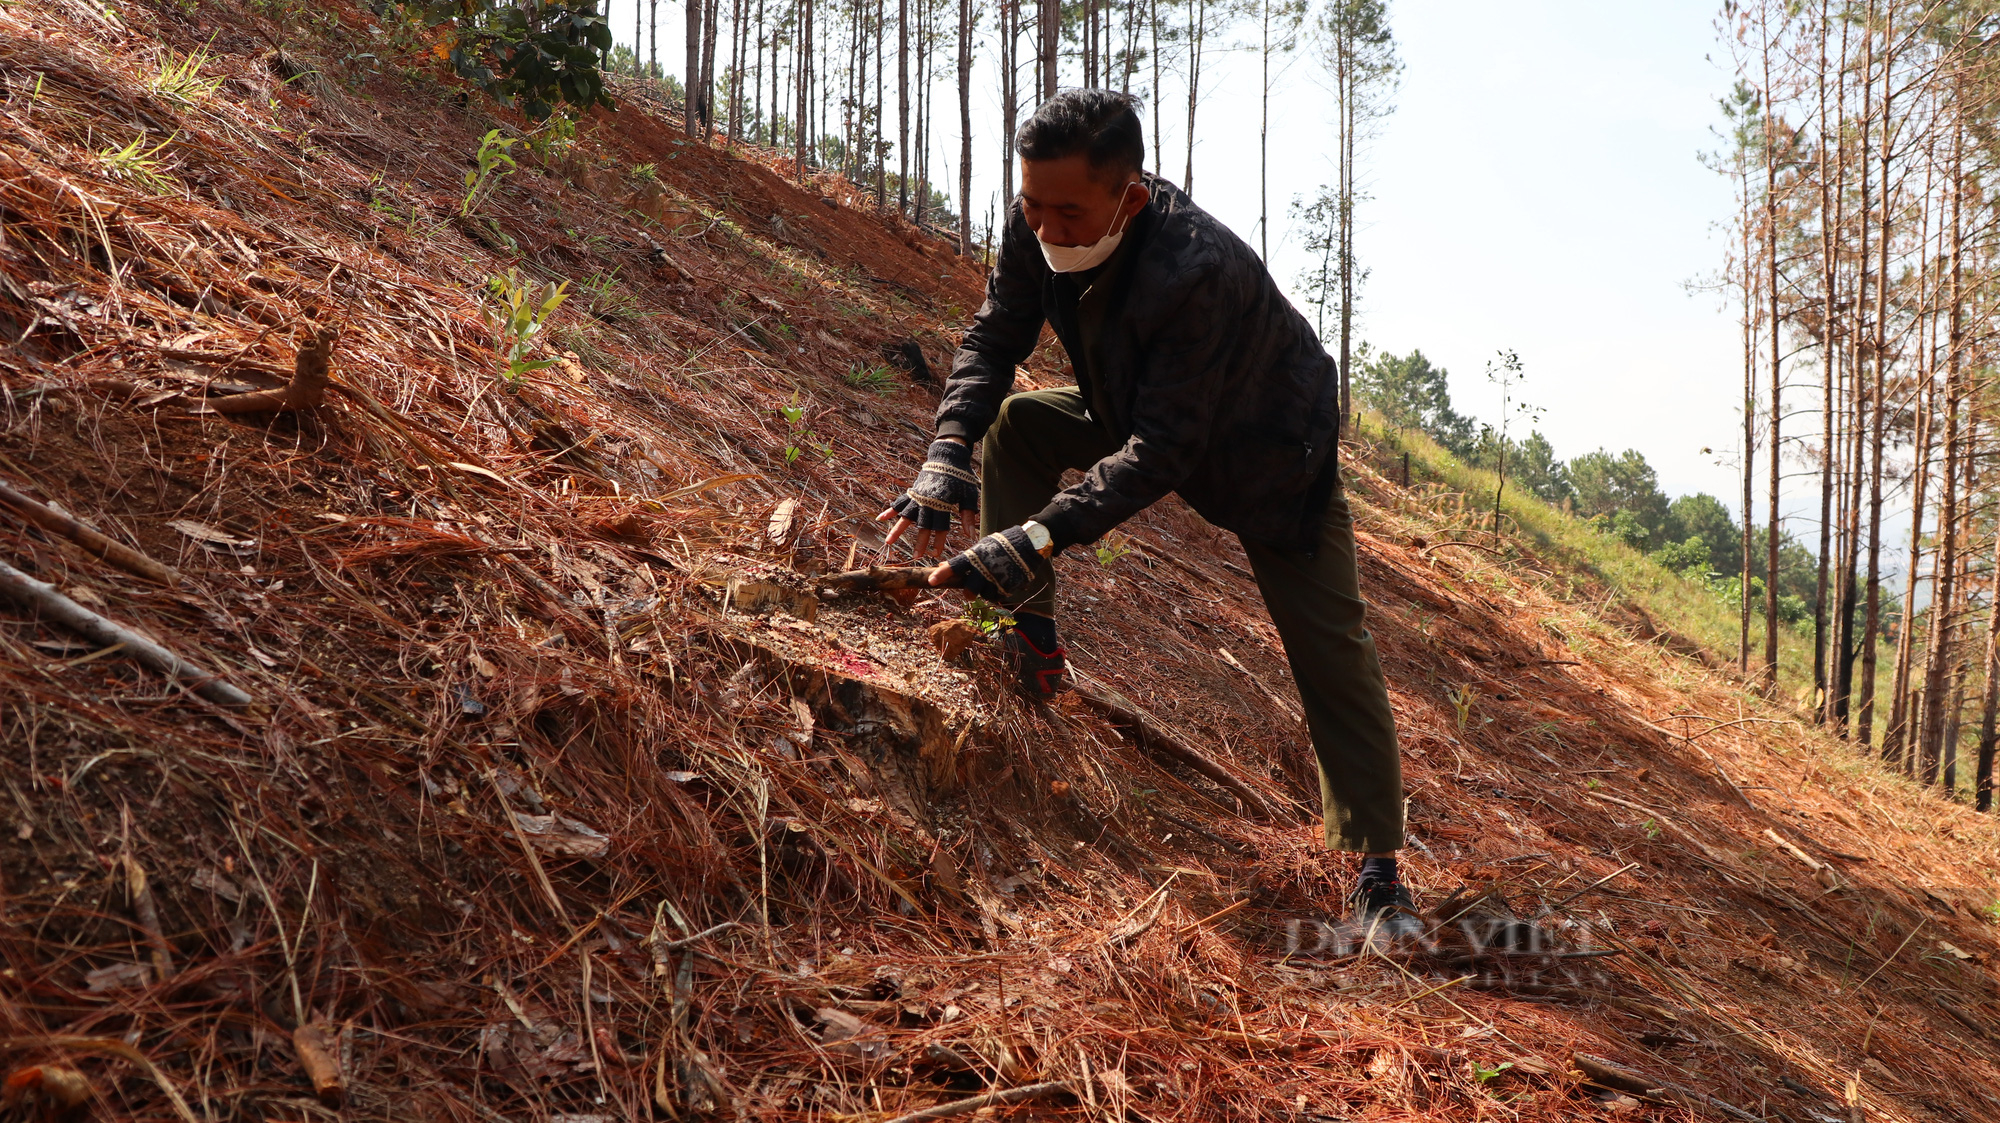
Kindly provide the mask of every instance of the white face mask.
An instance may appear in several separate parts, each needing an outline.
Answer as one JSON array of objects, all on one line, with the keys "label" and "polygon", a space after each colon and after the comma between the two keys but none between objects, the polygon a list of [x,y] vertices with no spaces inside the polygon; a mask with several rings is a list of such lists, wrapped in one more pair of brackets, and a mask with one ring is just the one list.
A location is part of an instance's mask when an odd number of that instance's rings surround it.
[{"label": "white face mask", "polygon": [[[1043,256],[1053,271],[1060,273],[1078,272],[1096,267],[1109,259],[1121,243],[1126,230],[1120,229],[1114,234],[1108,226],[1105,235],[1095,242],[1084,246],[1058,246],[1041,239],[1040,234],[1036,234]],[[1116,226],[1120,217],[1115,211],[1111,225]],[[1126,195],[1121,194],[1120,209]],[[1128,195],[1132,184],[1125,189]]]}]

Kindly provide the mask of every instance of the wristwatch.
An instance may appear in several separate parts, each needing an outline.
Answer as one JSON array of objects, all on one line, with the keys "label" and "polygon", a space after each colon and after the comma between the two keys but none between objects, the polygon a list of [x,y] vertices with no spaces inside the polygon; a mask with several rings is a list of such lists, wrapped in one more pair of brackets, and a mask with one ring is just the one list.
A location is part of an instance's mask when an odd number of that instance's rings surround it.
[{"label": "wristwatch", "polygon": [[1040,523],[1031,520],[1021,524],[1021,528],[1038,554],[1046,558],[1051,555],[1053,544],[1051,532]]}]

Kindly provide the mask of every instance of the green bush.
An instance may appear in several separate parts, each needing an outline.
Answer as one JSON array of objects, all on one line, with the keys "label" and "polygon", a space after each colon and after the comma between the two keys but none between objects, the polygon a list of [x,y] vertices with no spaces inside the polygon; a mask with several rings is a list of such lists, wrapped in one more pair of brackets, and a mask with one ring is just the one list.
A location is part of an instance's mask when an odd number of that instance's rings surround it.
[{"label": "green bush", "polygon": [[503,4],[490,0],[427,0],[411,7],[434,26],[450,25],[454,33],[448,58],[459,75],[477,83],[500,102],[518,107],[532,119],[544,119],[561,103],[585,110],[595,106],[615,108],[605,91],[604,72],[614,35],[595,1],[532,0]]}]

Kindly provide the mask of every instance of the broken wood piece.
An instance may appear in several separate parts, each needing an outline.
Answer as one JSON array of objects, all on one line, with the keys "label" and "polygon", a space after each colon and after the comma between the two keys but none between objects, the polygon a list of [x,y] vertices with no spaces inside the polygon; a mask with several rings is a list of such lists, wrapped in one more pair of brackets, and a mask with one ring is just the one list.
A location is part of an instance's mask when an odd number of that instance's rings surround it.
[{"label": "broken wood piece", "polygon": [[339,329],[332,327],[308,329],[303,334],[304,342],[297,351],[292,379],[283,389],[257,391],[220,398],[197,405],[192,412],[202,414],[233,414],[307,409],[322,405],[330,380],[330,358]]},{"label": "broken wood piece", "polygon": [[1637,1072],[1595,1055],[1579,1052],[1573,1058],[1575,1066],[1592,1082],[1604,1087],[1633,1094],[1657,1102],[1666,1102],[1666,1086]]},{"label": "broken wood piece", "polygon": [[0,594],[43,618],[102,646],[124,645],[142,665],[175,680],[196,695],[220,705],[249,706],[254,700],[244,691],[142,635],[80,605],[48,583],[36,579],[4,562],[0,562]]},{"label": "broken wood piece", "polygon": [[88,552],[129,572],[166,585],[178,584],[182,577],[177,570],[107,536],[67,514],[35,500],[0,481],[0,504],[42,529],[59,535],[77,544]]},{"label": "broken wood piece", "polygon": [[1238,798],[1257,816],[1268,819],[1280,819],[1280,812],[1264,797],[1218,762],[1190,746],[1121,694],[1071,668],[1075,695],[1111,722],[1134,729],[1142,747],[1182,763],[1221,786]]},{"label": "broken wood piece", "polygon": [[293,1042],[301,1064],[313,1085],[315,1094],[322,1104],[331,1108],[339,1108],[344,1100],[344,1086],[331,1029],[318,1023],[299,1026],[293,1033]]},{"label": "broken wood piece", "polygon": [[767,526],[767,536],[774,545],[782,546],[788,544],[793,534],[796,514],[800,504],[797,498],[787,498],[776,506],[769,518]]},{"label": "broken wood piece", "polygon": [[164,982],[172,978],[176,972],[170,945],[165,938],[158,913],[156,900],[144,869],[129,851],[120,856],[129,896],[136,918],[146,937],[156,982]]},{"label": "broken wood piece", "polygon": [[843,591],[864,592],[930,588],[929,578],[933,567],[893,567],[871,566],[865,569],[849,571],[821,578],[821,582]]},{"label": "broken wood piece", "polygon": [[943,1119],[976,1112],[984,1108],[1024,1102],[1069,1093],[1073,1090],[1067,1081],[1052,1081],[1010,1088],[943,1104],[895,1117],[884,1123],[919,1123],[924,1120]]},{"label": "broken wood piece", "polygon": [[731,574],[726,587],[725,602],[732,611],[748,614],[774,609],[808,622],[816,618],[818,600],[809,589],[796,588],[773,572],[752,571]]},{"label": "broken wood piece", "polygon": [[1834,868],[1817,860],[1800,848],[1768,827],[1763,833],[1782,849],[1807,866],[1816,881],[1829,891],[1839,890],[1844,887],[1842,880]]},{"label": "broken wood piece", "polygon": [[1771,829],[1766,828],[1763,834],[1785,851],[1806,865],[1810,870],[1817,872],[1824,868],[1824,864],[1815,859],[1800,848]]},{"label": "broken wood piece", "polygon": [[1708,1094],[1666,1081],[1660,1081],[1594,1054],[1576,1053],[1572,1062],[1590,1081],[1603,1087],[1625,1092],[1650,1102],[1661,1103],[1671,1102],[1712,1109],[1735,1119],[1758,1123],[1760,1117]]}]

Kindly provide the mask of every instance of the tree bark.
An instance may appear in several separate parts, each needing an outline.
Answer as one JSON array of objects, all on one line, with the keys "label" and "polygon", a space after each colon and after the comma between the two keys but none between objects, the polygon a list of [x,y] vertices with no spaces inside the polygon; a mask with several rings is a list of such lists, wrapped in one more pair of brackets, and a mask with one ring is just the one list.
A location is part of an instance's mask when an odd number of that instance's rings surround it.
[{"label": "tree bark", "polygon": [[1909,553],[1905,576],[1904,615],[1897,641],[1890,719],[1885,729],[1882,754],[1884,761],[1899,761],[1910,724],[1911,702],[1909,696],[1914,640],[1913,609],[1922,554],[1924,509],[1927,496],[1929,458],[1934,426],[1931,421],[1935,406],[1934,395],[1920,385],[1917,406],[1917,426]]},{"label": "tree bark", "polygon": [[1744,353],[1743,410],[1743,455],[1742,470],[1739,614],[1739,674],[1749,674],[1753,538],[1756,393],[1755,385],[1758,284],[1751,251],[1750,188],[1747,168],[1741,168],[1741,248],[1743,275],[1743,303],[1741,317]]},{"label": "tree bark", "polygon": [[960,0],[958,38],[958,86],[961,134],[960,156],[958,253],[962,257],[970,255],[972,244],[971,228],[972,146],[970,91],[972,68],[972,0]]},{"label": "tree bark", "polygon": [[1989,602],[1989,627],[1983,661],[1984,688],[1975,777],[1975,807],[1982,813],[1993,809],[1993,779],[1996,745],[2000,745],[2000,727],[1995,727],[2000,705],[2000,533],[1996,533],[1992,564],[1988,582]]},{"label": "tree bark", "polygon": [[1061,0],[1038,0],[1038,18],[1040,34],[1039,59],[1039,90],[1038,103],[1054,96],[1057,90],[1061,16]]},{"label": "tree bark", "polygon": [[1765,21],[1763,51],[1765,98],[1765,256],[1769,327],[1769,404],[1767,450],[1768,479],[1766,565],[1764,689],[1775,696],[1778,685],[1779,635],[1779,600],[1781,512],[1782,422],[1783,417],[1781,351],[1783,321],[1779,280],[1777,147],[1779,142],[1774,104],[1777,94],[1771,78],[1770,59],[1773,46],[1768,27],[1768,4],[1759,7]]},{"label": "tree bark", "polygon": [[[1953,646],[1958,586],[1957,582],[1960,550],[1958,498],[1958,477],[1962,452],[1958,413],[1963,390],[1961,383],[1962,309],[1962,235],[1959,197],[1962,193],[1962,134],[1954,132],[1954,182],[1950,216],[1951,234],[1949,293],[1950,306],[1945,381],[1945,452],[1944,489],[1939,518],[1938,586],[1933,599],[1931,660],[1927,669],[1926,696],[1941,701],[1946,664],[1954,661]],[[1936,713],[1927,711],[1920,761],[1921,779],[1926,783],[1937,782],[1944,723]]]},{"label": "tree bark", "polygon": [[1185,168],[1181,189],[1191,195],[1193,191],[1194,174],[1193,161],[1196,138],[1196,120],[1208,5],[1208,0],[1189,0],[1193,16],[1189,29],[1189,65],[1187,89],[1187,135]]},{"label": "tree bark", "polygon": [[1820,182],[1821,272],[1822,431],[1819,536],[1814,604],[1813,702],[1820,725],[1831,722],[1828,634],[1832,521],[1833,517],[1835,421],[1834,406],[1839,358],[1836,297],[1838,258],[1836,249],[1843,195],[1834,184],[1828,158],[1835,147],[1828,138],[1840,134],[1844,146],[1844,131],[1828,127],[1827,103],[1829,0],[1821,0],[1819,17],[1818,102],[1818,173]]},{"label": "tree bark", "polygon": [[1892,127],[1894,41],[1892,5],[1885,20],[1884,33],[1881,168],[1881,215],[1878,223],[1876,309],[1872,403],[1868,557],[1865,620],[1862,641],[1862,678],[1857,705],[1857,739],[1863,746],[1870,745],[1879,630],[1881,622],[1880,563],[1883,497],[1882,476],[1886,429],[1885,405],[1889,265],[1888,261],[1891,226],[1891,171],[1894,158]]},{"label": "tree bark", "polygon": [[703,18],[707,0],[685,0],[685,68],[683,74],[684,98],[684,134],[690,138],[699,135],[703,110],[700,90],[701,50],[704,39]]}]

